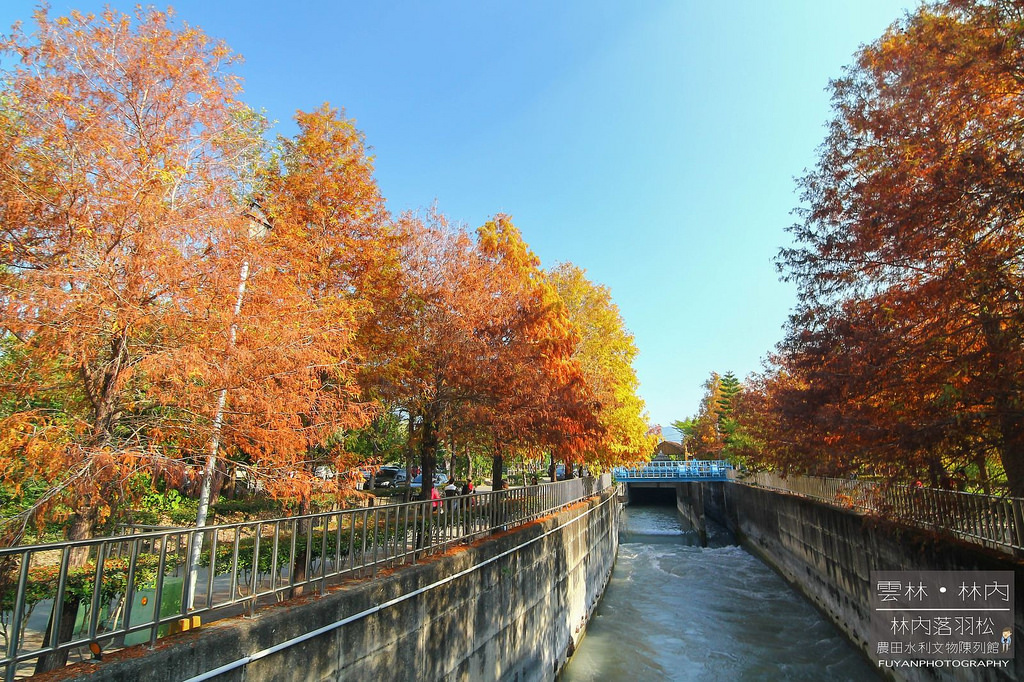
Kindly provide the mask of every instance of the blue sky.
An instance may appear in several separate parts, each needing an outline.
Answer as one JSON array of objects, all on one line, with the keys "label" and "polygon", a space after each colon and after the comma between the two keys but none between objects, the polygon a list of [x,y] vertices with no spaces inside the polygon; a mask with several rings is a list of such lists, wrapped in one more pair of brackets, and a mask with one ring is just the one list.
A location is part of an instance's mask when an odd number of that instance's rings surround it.
[{"label": "blue sky", "polygon": [[[826,87],[862,44],[871,41],[916,2],[893,0],[823,0],[624,2],[599,0],[435,2],[270,2],[223,0],[173,2],[179,18],[225,41],[246,60],[237,72],[245,79],[246,101],[279,122],[277,131],[289,134],[293,112],[329,102],[356,119],[375,155],[378,181],[394,212],[436,205],[453,219],[474,228],[496,212],[509,212],[546,267],[567,260],[587,269],[589,278],[609,286],[640,351],[636,366],[652,422],[665,424],[695,413],[710,371],[754,372],[779,339],[795,294],[791,286],[779,282],[773,263],[799,202],[793,179],[813,163],[830,111]],[[36,3],[8,0],[0,4],[0,27],[29,18]],[[51,14],[100,10],[102,2],[51,0]],[[124,10],[135,3],[112,2]]]}]

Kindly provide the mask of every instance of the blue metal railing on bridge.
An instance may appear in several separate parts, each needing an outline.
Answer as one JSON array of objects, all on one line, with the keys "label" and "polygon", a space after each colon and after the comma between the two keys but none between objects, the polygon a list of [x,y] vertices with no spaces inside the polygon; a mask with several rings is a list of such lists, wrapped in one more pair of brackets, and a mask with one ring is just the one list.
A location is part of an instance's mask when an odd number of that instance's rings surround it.
[{"label": "blue metal railing on bridge", "polygon": [[729,480],[730,472],[734,470],[732,465],[722,460],[699,460],[677,461],[665,460],[667,461],[652,461],[645,464],[631,467],[617,467],[613,469],[613,473],[619,482],[647,482],[651,481],[674,482],[709,481],[722,481]]},{"label": "blue metal railing on bridge", "polygon": [[1024,557],[1024,498],[989,495],[859,480],[793,475],[788,477],[772,471],[738,473],[729,463],[718,460],[692,461],[655,461],[632,467],[618,467],[612,470],[617,480],[624,483],[714,481],[726,481],[814,499],[825,504],[873,515],[955,537],[965,541]]}]

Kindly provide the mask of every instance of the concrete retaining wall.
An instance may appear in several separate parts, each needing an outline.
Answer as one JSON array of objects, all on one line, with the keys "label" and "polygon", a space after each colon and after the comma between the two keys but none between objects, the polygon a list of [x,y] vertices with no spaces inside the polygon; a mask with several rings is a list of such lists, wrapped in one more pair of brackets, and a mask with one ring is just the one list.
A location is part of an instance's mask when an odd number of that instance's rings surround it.
[{"label": "concrete retaining wall", "polygon": [[[1009,555],[913,528],[890,523],[800,497],[732,483],[706,483],[701,499],[708,517],[727,526],[747,549],[758,555],[811,600],[825,614],[864,652],[869,654],[871,570],[1012,570],[1016,573],[1015,640],[1020,643],[1024,634],[1024,566]],[[899,679],[918,680],[1003,680],[1024,678],[1024,668],[1020,660],[1023,647],[1016,645],[1017,659],[1010,669],[976,669],[969,671],[918,669],[901,670]]]},{"label": "concrete retaining wall", "polygon": [[[219,621],[194,631],[161,640],[155,652],[136,647],[112,654],[100,664],[70,666],[50,679],[77,679],[108,682],[135,680],[178,682],[256,655],[256,660],[217,675],[210,679],[278,682],[306,680],[552,680],[576,644],[608,581],[617,552],[619,505],[611,491],[570,509],[424,564],[398,569],[391,575],[341,587],[322,597],[302,598],[262,610],[256,618]],[[306,640],[267,654],[268,649],[305,636]]]},{"label": "concrete retaining wall", "polygon": [[685,521],[699,536],[702,547],[707,545],[707,535],[705,505],[704,500],[705,488],[703,484],[697,483],[682,483],[676,485],[676,506],[681,516]]}]

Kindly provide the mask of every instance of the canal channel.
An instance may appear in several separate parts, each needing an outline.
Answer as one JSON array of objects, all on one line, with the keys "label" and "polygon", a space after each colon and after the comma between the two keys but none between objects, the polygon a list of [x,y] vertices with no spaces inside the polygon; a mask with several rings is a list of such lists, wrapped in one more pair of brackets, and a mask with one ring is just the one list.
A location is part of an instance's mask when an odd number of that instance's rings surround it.
[{"label": "canal channel", "polygon": [[870,663],[809,602],[766,565],[740,547],[731,544],[723,532],[709,529],[709,547],[700,547],[696,533],[685,530],[674,506],[630,506],[623,511],[618,559],[605,594],[588,627],[587,634],[559,678],[563,682],[610,680],[848,680],[856,682],[881,679]]}]

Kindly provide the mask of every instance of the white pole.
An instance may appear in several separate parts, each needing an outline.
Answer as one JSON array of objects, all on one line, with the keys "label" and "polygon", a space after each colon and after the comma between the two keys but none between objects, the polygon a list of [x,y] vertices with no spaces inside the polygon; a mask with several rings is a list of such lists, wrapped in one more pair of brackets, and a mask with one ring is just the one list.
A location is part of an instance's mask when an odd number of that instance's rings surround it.
[{"label": "white pole", "polygon": [[[219,390],[216,409],[213,421],[211,439],[204,470],[197,513],[196,529],[205,527],[207,521],[209,505],[212,494],[212,485],[220,444],[226,406],[228,389],[226,385]],[[229,356],[236,343],[238,320],[245,295],[250,268],[250,261],[246,260],[242,263],[229,332],[226,356]],[[193,607],[202,545],[202,534],[197,531],[194,535],[189,560],[189,576],[187,598],[187,607],[190,611]],[[269,223],[258,206],[252,205],[250,215],[249,238],[263,237],[270,228]],[[210,570],[213,570],[214,557],[211,557]]]}]

